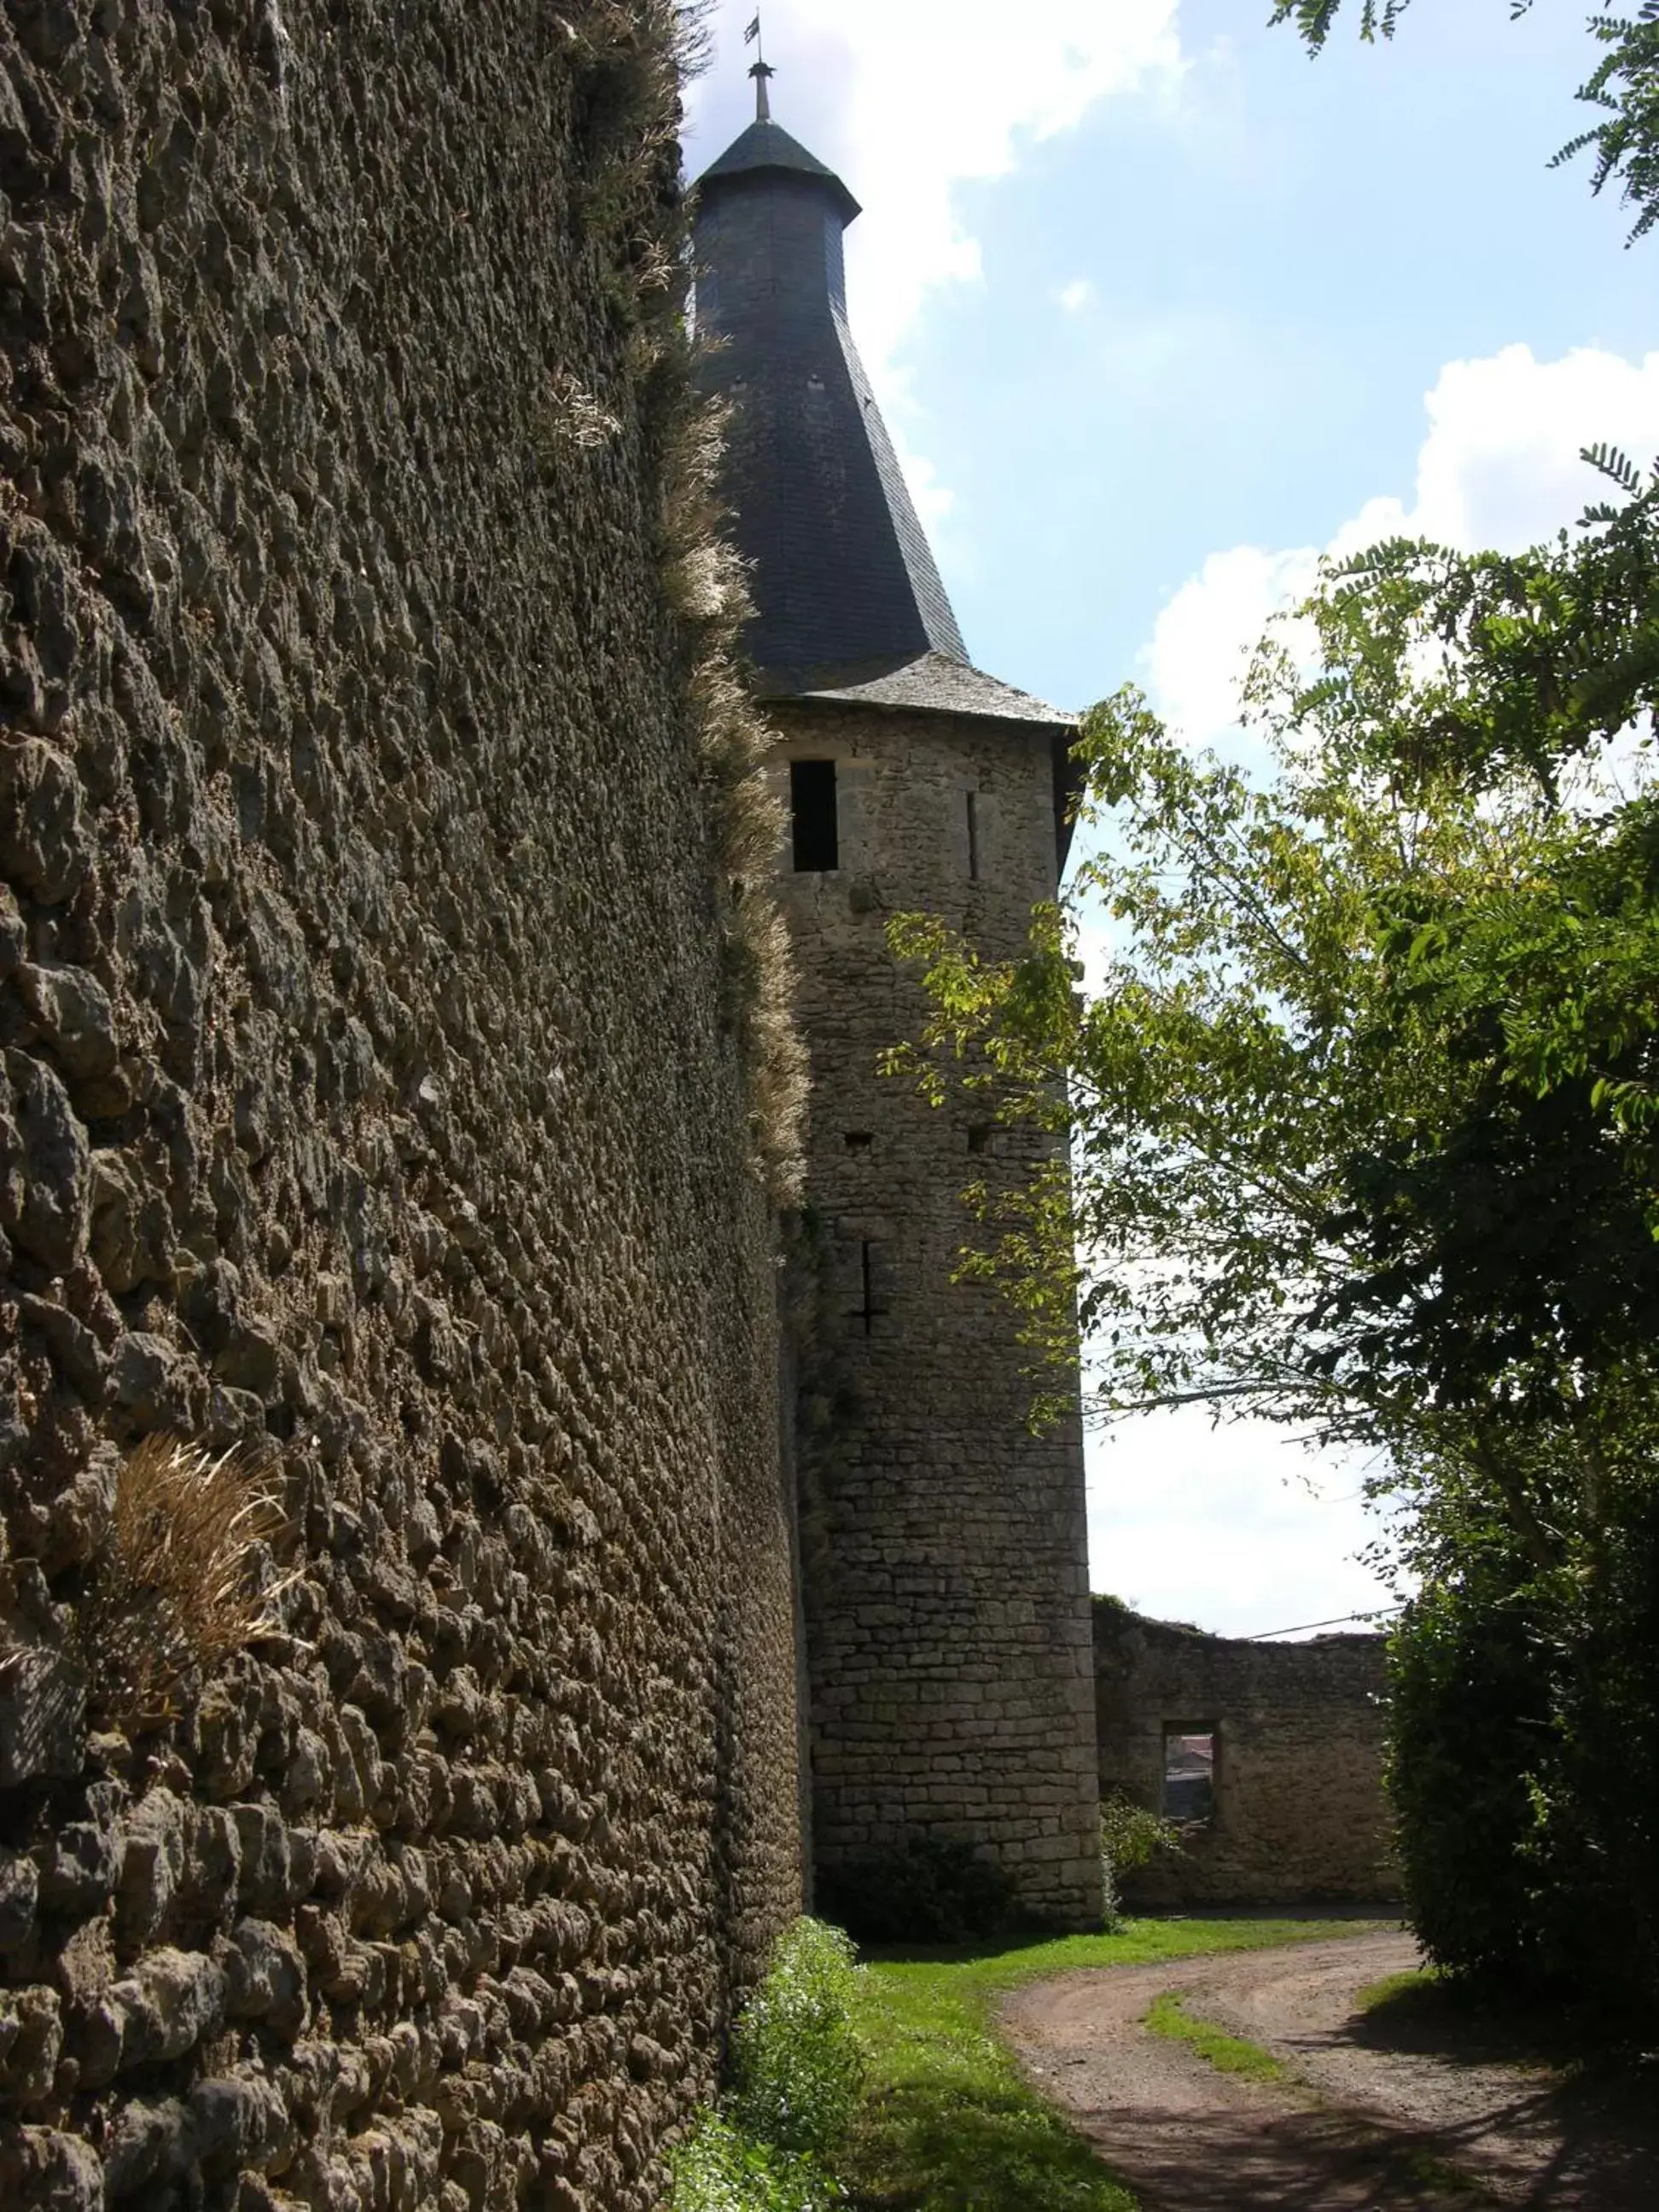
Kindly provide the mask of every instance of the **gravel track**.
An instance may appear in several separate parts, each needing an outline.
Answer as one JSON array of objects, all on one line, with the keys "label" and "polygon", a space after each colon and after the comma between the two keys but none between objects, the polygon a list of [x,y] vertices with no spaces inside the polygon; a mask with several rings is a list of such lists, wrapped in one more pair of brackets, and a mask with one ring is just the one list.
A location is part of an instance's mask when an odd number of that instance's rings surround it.
[{"label": "gravel track", "polygon": [[[1618,2096],[1493,2046],[1494,2037],[1355,2014],[1358,1990],[1419,1962],[1414,1941],[1404,1933],[1369,1933],[1333,1942],[1069,1974],[1021,1990],[1004,2005],[1001,2027],[1030,2078],[1064,2109],[1148,2207],[1178,2212],[1351,2212],[1351,2208],[1530,2207],[1558,2212],[1659,2212],[1659,2115],[1626,2087]],[[1140,2022],[1156,1996],[1180,1990],[1190,2013],[1270,2049],[1296,2079],[1266,2084],[1218,2072],[1186,2045],[1148,2034]]]}]

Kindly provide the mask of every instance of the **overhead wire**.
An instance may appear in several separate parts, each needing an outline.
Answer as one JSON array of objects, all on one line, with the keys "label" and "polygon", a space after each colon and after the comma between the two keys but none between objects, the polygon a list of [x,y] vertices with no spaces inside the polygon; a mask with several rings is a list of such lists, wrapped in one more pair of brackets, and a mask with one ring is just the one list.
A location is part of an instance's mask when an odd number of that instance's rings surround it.
[{"label": "overhead wire", "polygon": [[1370,1621],[1385,1619],[1405,1609],[1405,1601],[1394,1605],[1322,1621],[1298,1625],[1270,1632],[1259,1632],[1238,1640],[1251,1641],[1270,1640],[1275,1637],[1304,1632],[1316,1629],[1344,1625],[1352,1621]]}]

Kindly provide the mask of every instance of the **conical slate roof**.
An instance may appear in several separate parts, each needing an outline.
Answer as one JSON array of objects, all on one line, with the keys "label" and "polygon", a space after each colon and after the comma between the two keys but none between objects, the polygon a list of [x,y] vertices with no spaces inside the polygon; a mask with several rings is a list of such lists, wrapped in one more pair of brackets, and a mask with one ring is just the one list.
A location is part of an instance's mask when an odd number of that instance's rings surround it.
[{"label": "conical slate roof", "polygon": [[1057,827],[1076,778],[1067,754],[1073,719],[973,668],[848,324],[842,233],[860,210],[842,180],[769,118],[762,76],[761,115],[700,179],[694,231],[697,334],[708,341],[703,381],[732,405],[723,484],[738,547],[749,562],[755,613],[745,639],[762,696],[850,708],[944,712],[1017,723],[1043,732],[1054,754]]},{"label": "conical slate roof", "polygon": [[757,119],[710,166],[700,181],[705,194],[711,180],[769,172],[819,179],[847,225],[862,211],[842,179],[769,118]]},{"label": "conical slate roof", "polygon": [[747,641],[753,659],[766,671],[805,670],[930,652],[965,659],[960,633],[846,320],[842,234],[859,209],[842,181],[771,120],[753,123],[701,179],[695,230],[697,327],[720,342],[709,358],[708,381],[732,402],[726,483],[740,548],[750,560],[757,616]]}]

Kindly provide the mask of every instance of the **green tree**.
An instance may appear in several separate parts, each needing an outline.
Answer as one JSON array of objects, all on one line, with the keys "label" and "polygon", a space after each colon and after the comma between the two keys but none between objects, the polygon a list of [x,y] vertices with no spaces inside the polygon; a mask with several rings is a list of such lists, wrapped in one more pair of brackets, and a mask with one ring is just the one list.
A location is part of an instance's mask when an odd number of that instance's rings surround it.
[{"label": "green tree", "polygon": [[1389,1783],[1398,1816],[1410,1916],[1429,1954],[1447,1967],[1510,1983],[1625,2000],[1650,2011],[1659,2003],[1659,1929],[1656,1929],[1659,1812],[1659,1487],[1654,1481],[1653,1376],[1650,1369],[1600,1392],[1595,1418],[1559,1432],[1546,1424],[1508,1425],[1498,1437],[1452,1434],[1407,1478],[1412,1502],[1406,1549],[1423,1585],[1393,1644]]},{"label": "green tree", "polygon": [[[1004,965],[980,962],[971,945],[925,917],[894,932],[902,952],[923,962],[933,1017],[907,1062],[936,1085],[953,1065],[969,1086],[995,1093],[1000,1111],[1077,1129],[1065,1166],[993,1208],[972,1193],[994,1234],[968,1264],[1002,1277],[1019,1300],[1032,1350],[1064,1363],[1077,1302],[1096,1351],[1100,1402],[1107,1411],[1184,1400],[1231,1401],[1331,1433],[1383,1441],[1430,1404],[1552,1410],[1575,1395],[1575,1376],[1649,1340],[1659,1319],[1659,1250],[1654,1239],[1659,910],[1655,799],[1597,793],[1584,756],[1648,709],[1656,671],[1649,654],[1641,558],[1659,526],[1651,487],[1606,513],[1580,537],[1511,561],[1401,543],[1334,571],[1303,613],[1316,650],[1311,677],[1281,648],[1259,661],[1252,685],[1252,716],[1277,763],[1266,784],[1216,760],[1194,761],[1132,692],[1088,718],[1081,745],[1096,817],[1112,817],[1113,840],[1079,870],[1066,906],[1040,911],[1027,957]],[[1098,989],[1074,988],[1078,925],[1092,915],[1109,945]]]},{"label": "green tree", "polygon": [[[964,1267],[1000,1278],[1018,1303],[1035,1362],[1066,1360],[1080,1312],[1103,1413],[1199,1401],[1381,1448],[1407,1510],[1405,1553],[1428,1591],[1406,1638],[1421,1632],[1413,1755],[1395,1762],[1422,1924],[1449,1964],[1491,1966],[1486,1935],[1460,1950],[1442,1841],[1458,1832],[1448,1799],[1407,1779],[1445,1770],[1424,1753],[1437,1682],[1431,1646],[1448,1620],[1472,1649],[1498,1600],[1539,1626],[1521,1638],[1531,1673],[1501,1662],[1514,1619],[1492,1638],[1489,1741],[1542,1726],[1530,1765],[1502,1756],[1488,1826],[1534,1871],[1507,1956],[1517,1972],[1604,1954],[1543,1940],[1562,1897],[1622,1898],[1623,1959],[1656,1998],[1652,1901],[1659,1848],[1653,1795],[1624,1786],[1612,1680],[1638,1729],[1654,1710],[1655,1656],[1629,1630],[1654,1567],[1652,1403],[1659,1303],[1659,809],[1640,735],[1659,687],[1653,623],[1659,488],[1607,453],[1595,457],[1618,491],[1575,535],[1513,559],[1401,541],[1334,569],[1253,672],[1249,711],[1273,766],[1266,779],[1182,751],[1132,692],[1095,709],[1080,744],[1100,843],[1061,906],[1039,912],[1026,957],[999,965],[927,917],[901,918],[893,941],[923,966],[931,1012],[925,1035],[896,1058],[938,1097],[953,1081],[982,1091],[1003,1118],[1073,1126],[1073,1157],[1011,1196],[970,1192],[982,1231]],[[1096,988],[1077,988],[1085,921],[1102,944]]]},{"label": "green tree", "polygon": [[[1630,242],[1645,234],[1659,219],[1659,0],[1643,0],[1634,15],[1595,13],[1588,20],[1590,37],[1606,51],[1577,96],[1606,112],[1606,119],[1575,137],[1553,156],[1553,167],[1587,150],[1593,155],[1592,189],[1598,196],[1610,181],[1619,180],[1624,202],[1636,211]],[[1270,24],[1291,23],[1315,54],[1323,48],[1343,9],[1344,0],[1276,0]],[[1412,0],[1363,0],[1348,12],[1363,40],[1391,39]],[[1508,0],[1512,18],[1528,13],[1533,0]]]}]

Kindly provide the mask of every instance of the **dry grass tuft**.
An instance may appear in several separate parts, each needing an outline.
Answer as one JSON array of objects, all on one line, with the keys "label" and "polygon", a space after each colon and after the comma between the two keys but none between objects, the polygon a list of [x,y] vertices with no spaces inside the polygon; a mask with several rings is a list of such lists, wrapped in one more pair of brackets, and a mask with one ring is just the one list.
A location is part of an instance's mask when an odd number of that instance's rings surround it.
[{"label": "dry grass tuft", "polygon": [[[793,982],[787,935],[770,883],[783,828],[765,768],[775,735],[753,707],[739,672],[739,636],[749,610],[744,568],[724,535],[725,515],[717,494],[724,415],[696,395],[685,312],[690,270],[688,215],[678,167],[681,85],[707,58],[708,0],[567,0],[562,21],[577,58],[584,173],[584,228],[605,254],[612,295],[627,321],[626,380],[659,489],[659,550],[665,598],[680,633],[690,712],[711,826],[715,902],[725,946],[726,1010],[744,1070],[753,1163],[775,1205],[792,1205],[799,1199],[807,1066],[792,1012]],[[554,395],[562,436],[580,445],[601,442],[624,410],[566,387]]]},{"label": "dry grass tuft", "polygon": [[563,441],[580,449],[592,450],[611,443],[621,434],[622,423],[568,370],[554,379],[547,427],[548,439]]},{"label": "dry grass tuft", "polygon": [[129,1732],[161,1726],[177,1715],[179,1691],[189,1680],[212,1673],[237,1651],[276,1629],[273,1603],[293,1577],[260,1589],[255,1577],[287,1523],[269,1473],[237,1451],[216,1456],[176,1437],[154,1436],[143,1439],[128,1456],[117,1475],[110,1528],[89,1568],[85,1595],[76,1609],[75,1637],[88,1680],[88,1719]]},{"label": "dry grass tuft", "polygon": [[577,0],[556,18],[569,41],[577,71],[576,126],[582,151],[580,213],[583,234],[601,244],[617,279],[612,295],[628,315],[672,307],[683,256],[684,211],[678,182],[682,82],[704,67],[708,56],[709,0]]},{"label": "dry grass tuft", "polygon": [[664,448],[663,570],[666,596],[687,639],[691,660],[688,691],[714,830],[717,902],[726,940],[728,1008],[745,1070],[753,1159],[775,1205],[796,1204],[803,1180],[802,1129],[808,1082],[807,1059],[793,1013],[794,981],[789,936],[770,884],[783,834],[781,810],[766,770],[775,733],[755,707],[738,673],[738,639],[750,608],[743,563],[722,533],[726,518],[716,492],[726,415],[719,404],[693,398],[688,368],[685,401],[670,425]]}]

